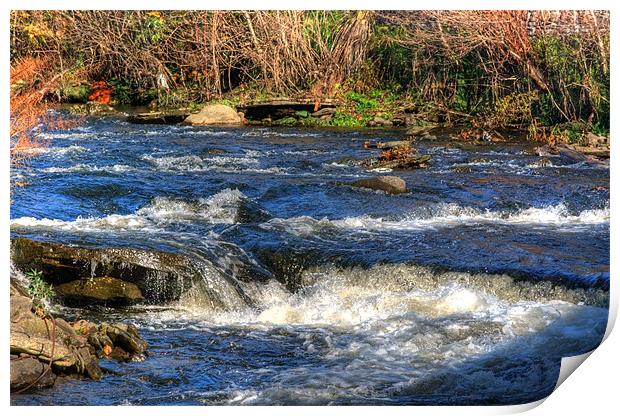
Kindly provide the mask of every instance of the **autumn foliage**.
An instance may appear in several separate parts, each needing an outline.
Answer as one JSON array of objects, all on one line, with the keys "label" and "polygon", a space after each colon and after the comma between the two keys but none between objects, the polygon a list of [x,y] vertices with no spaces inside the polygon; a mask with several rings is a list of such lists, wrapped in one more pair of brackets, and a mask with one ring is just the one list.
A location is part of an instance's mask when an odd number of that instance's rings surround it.
[{"label": "autumn foliage", "polygon": [[103,104],[109,104],[113,93],[113,91],[107,84],[105,80],[101,80],[93,83],[91,90],[91,93],[88,98],[89,101],[97,102]]},{"label": "autumn foliage", "polygon": [[10,68],[10,152],[11,164],[21,163],[33,150],[46,144],[47,140],[42,132],[47,129],[69,127],[74,122],[52,114],[48,111],[49,107],[45,100],[46,95],[52,86],[54,80],[50,74],[48,60],[41,58],[25,57],[13,63]]}]

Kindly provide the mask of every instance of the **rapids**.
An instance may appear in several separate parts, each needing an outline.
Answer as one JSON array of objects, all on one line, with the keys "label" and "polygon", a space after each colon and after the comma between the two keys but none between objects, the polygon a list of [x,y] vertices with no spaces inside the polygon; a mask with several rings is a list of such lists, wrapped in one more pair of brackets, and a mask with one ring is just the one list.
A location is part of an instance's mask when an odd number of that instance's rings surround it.
[{"label": "rapids", "polygon": [[[450,147],[443,142],[418,142],[419,151],[433,155],[430,168],[394,173],[405,179],[410,192],[396,196],[349,187],[344,183],[382,173],[369,172],[348,162],[349,158],[364,158],[374,154],[361,146],[366,139],[399,140],[403,131],[365,131],[252,128],[229,129],[134,125],[113,119],[91,119],[70,131],[50,132],[51,146],[34,151],[28,167],[12,167],[11,180],[30,183],[13,189],[11,212],[12,236],[99,247],[123,246],[181,253],[199,265],[195,283],[179,300],[167,305],[140,305],[121,310],[99,308],[80,310],[56,306],[57,311],[69,318],[76,316],[133,322],[151,346],[149,359],[140,363],[101,362],[107,374],[100,382],[67,380],[50,389],[11,397],[12,404],[100,405],[219,404],[518,404],[548,396],[556,383],[561,357],[583,353],[597,347],[605,331],[609,298],[609,169],[558,157],[545,164],[527,151],[533,145],[521,142],[467,148]],[[456,173],[453,168],[467,164],[471,173]]]}]

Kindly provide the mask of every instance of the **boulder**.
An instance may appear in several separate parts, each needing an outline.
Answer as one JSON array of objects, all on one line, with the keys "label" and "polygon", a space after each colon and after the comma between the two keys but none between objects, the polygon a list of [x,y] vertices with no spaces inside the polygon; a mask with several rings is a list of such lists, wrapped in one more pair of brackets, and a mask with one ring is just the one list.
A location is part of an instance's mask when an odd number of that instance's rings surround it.
[{"label": "boulder", "polygon": [[211,104],[206,106],[199,112],[195,114],[190,114],[184,121],[185,124],[196,125],[242,125],[242,120],[236,110],[228,106],[220,104]]},{"label": "boulder", "polygon": [[65,304],[77,305],[92,304],[100,304],[108,306],[123,306],[135,304],[145,300],[139,287],[135,284],[111,277],[106,276],[93,278],[81,279],[66,283],[61,284],[55,287],[56,295],[63,300]]},{"label": "boulder", "polygon": [[49,371],[46,372],[47,366],[35,358],[26,356],[21,357],[10,358],[10,388],[11,392],[19,391],[19,390],[27,388],[29,386],[36,388],[51,387],[55,382],[56,376],[53,372]]},{"label": "boulder", "polygon": [[380,176],[377,177],[359,180],[352,183],[351,186],[383,191],[390,194],[398,194],[403,193],[407,191],[406,184],[404,180],[398,177],[394,176]]}]

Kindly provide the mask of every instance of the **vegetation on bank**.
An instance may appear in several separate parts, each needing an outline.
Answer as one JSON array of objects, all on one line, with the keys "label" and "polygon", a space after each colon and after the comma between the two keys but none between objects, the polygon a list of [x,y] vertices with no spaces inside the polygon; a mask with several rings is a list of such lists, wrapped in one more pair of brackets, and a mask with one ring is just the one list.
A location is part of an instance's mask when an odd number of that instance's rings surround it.
[{"label": "vegetation on bank", "polygon": [[316,119],[300,113],[281,124],[356,126],[373,125],[375,118],[391,120],[406,117],[409,123],[446,123],[489,129],[512,127],[530,128],[531,136],[578,141],[586,131],[606,134],[609,129],[609,13],[589,11],[407,11],[395,12],[339,11],[14,11],[11,15],[11,61],[14,66],[32,57],[47,64],[39,77],[47,81],[46,99],[64,102],[97,101],[107,103],[197,108],[203,103],[215,100],[233,104],[280,96],[316,99],[335,98],[342,103],[330,118]]}]

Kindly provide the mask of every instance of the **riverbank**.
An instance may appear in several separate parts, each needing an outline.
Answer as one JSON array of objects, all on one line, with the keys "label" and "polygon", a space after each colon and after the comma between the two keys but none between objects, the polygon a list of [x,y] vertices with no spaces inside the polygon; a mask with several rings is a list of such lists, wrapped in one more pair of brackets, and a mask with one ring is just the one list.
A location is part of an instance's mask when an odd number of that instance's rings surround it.
[{"label": "riverbank", "polygon": [[82,104],[64,104],[55,106],[56,109],[78,116],[107,117],[115,117],[124,119],[131,123],[144,124],[211,126],[288,127],[307,129],[325,128],[330,129],[368,129],[372,131],[389,130],[404,131],[404,137],[413,144],[416,139],[435,140],[439,137],[447,138],[455,143],[481,145],[510,141],[515,139],[541,142],[547,146],[540,149],[540,155],[551,154],[557,155],[561,152],[575,160],[608,160],[610,153],[610,137],[589,132],[586,125],[581,125],[569,135],[563,125],[541,128],[530,128],[519,127],[496,129],[475,128],[467,125],[451,122],[440,123],[425,121],[402,109],[390,118],[365,116],[361,122],[350,115],[346,116],[357,122],[344,125],[338,122],[336,117],[340,114],[345,114],[340,102],[331,100],[324,103],[281,98],[255,102],[236,106],[228,100],[224,105],[219,101],[201,106],[170,108],[155,110],[144,107],[122,106],[115,106],[93,102]]}]

